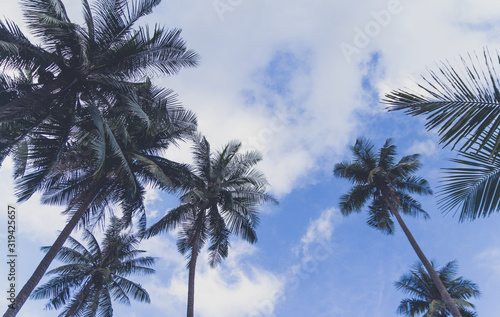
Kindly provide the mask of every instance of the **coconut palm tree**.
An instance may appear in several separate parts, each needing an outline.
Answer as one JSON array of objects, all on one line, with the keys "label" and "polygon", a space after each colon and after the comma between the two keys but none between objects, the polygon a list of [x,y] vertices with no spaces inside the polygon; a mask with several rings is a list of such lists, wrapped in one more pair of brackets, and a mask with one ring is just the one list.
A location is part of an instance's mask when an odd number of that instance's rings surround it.
[{"label": "coconut palm tree", "polygon": [[[103,219],[105,215],[104,211],[118,205],[122,210],[127,223],[131,223],[134,216],[139,217],[139,223],[144,228],[146,219],[143,202],[144,186],[149,185],[166,190],[173,191],[183,187],[190,174],[189,170],[185,165],[173,162],[163,157],[163,152],[169,146],[188,137],[196,127],[196,119],[194,114],[181,108],[169,91],[161,90],[152,86],[141,92],[141,107],[152,114],[156,111],[158,115],[150,116],[150,126],[146,129],[143,124],[138,124],[138,117],[130,116],[127,107],[116,107],[113,112],[106,113],[103,120],[94,112],[83,110],[82,118],[74,132],[79,141],[69,144],[63,155],[68,155],[60,160],[64,163],[52,169],[41,182],[35,181],[30,175],[37,172],[24,167],[37,164],[39,157],[38,153],[29,151],[26,155],[16,155],[16,172],[22,175],[18,184],[18,195],[21,197],[33,191],[32,186],[43,188],[42,203],[67,205],[65,213],[70,216],[69,221],[59,235],[51,248],[44,257],[33,274],[16,297],[16,309],[7,309],[6,317],[15,315],[40,280],[50,264],[73,230],[79,224],[91,224]],[[87,158],[82,160],[81,154],[85,152],[82,148],[86,148],[90,153]],[[98,128],[91,131],[88,126],[94,126]],[[159,115],[166,112],[168,116]]]},{"label": "coconut palm tree", "polygon": [[461,58],[461,63],[456,65],[449,62],[441,64],[437,70],[430,73],[419,86],[418,90],[402,89],[394,90],[385,96],[384,102],[388,104],[390,111],[402,111],[413,116],[426,116],[426,128],[437,132],[443,145],[459,149],[459,158],[451,160],[459,165],[446,169],[443,186],[439,192],[440,197],[439,206],[445,212],[455,209],[459,211],[460,221],[477,219],[479,217],[485,217],[500,211],[500,188],[498,184],[500,180],[499,158],[500,148],[500,97],[499,58],[485,50],[482,58],[470,53],[467,58]]},{"label": "coconut palm tree", "polygon": [[[19,201],[27,200],[34,192],[66,188],[64,195],[51,201],[70,202],[67,210],[72,217],[33,275],[17,296],[15,309],[8,309],[4,316],[15,316],[44,273],[51,261],[87,209],[106,203],[113,192],[114,201],[121,200],[126,209],[138,209],[142,193],[128,164],[133,163],[146,169],[141,173],[150,175],[143,180],[150,181],[151,175],[163,176],[155,166],[168,165],[174,162],[149,160],[148,155],[160,152],[161,142],[142,153],[138,158],[123,155],[125,149],[131,149],[139,143],[125,143],[131,139],[122,118],[125,113],[129,121],[143,129],[135,132],[134,138],[140,135],[150,135],[151,122],[162,116],[170,119],[170,114],[165,111],[165,100],[151,103],[152,107],[144,107],[144,91],[150,90],[151,84],[143,79],[149,74],[173,75],[182,67],[197,65],[197,55],[186,48],[178,30],[167,30],[157,25],[151,32],[147,27],[132,28],[141,17],[150,13],[161,0],[138,0],[129,4],[124,0],[96,0],[91,8],[87,0],[82,0],[84,15],[84,26],[72,23],[61,0],[22,0],[26,22],[41,44],[32,44],[16,24],[10,21],[0,21],[0,65],[9,70],[29,69],[31,82],[27,85],[18,78],[2,74],[0,97],[0,163],[8,154],[14,154],[16,163],[15,177],[19,177]],[[104,189],[112,179],[121,185]],[[163,142],[167,143],[176,138],[162,135]],[[159,182],[174,184],[163,177]],[[84,163],[78,168],[75,158]],[[169,168],[172,173],[177,168]]]},{"label": "coconut palm tree", "polygon": [[[32,299],[50,299],[45,309],[57,309],[64,307],[59,316],[113,316],[112,299],[130,306],[130,299],[150,303],[150,297],[142,286],[128,279],[132,275],[145,275],[154,273],[152,267],[156,258],[139,256],[146,251],[136,249],[140,241],[138,234],[123,231],[124,222],[113,217],[110,224],[104,234],[104,238],[100,246],[91,231],[87,230],[83,234],[88,246],[86,247],[71,236],[68,240],[69,246],[62,248],[58,253],[56,258],[66,264],[49,271],[47,275],[54,276],[46,283],[35,290],[31,296]],[[43,247],[42,250],[48,251],[51,247]]]},{"label": "coconut palm tree", "polygon": [[347,194],[340,196],[340,210],[345,216],[353,212],[360,212],[366,203],[371,200],[368,210],[369,216],[367,224],[387,234],[393,234],[394,226],[391,216],[395,217],[416,253],[434,281],[448,308],[452,312],[454,317],[461,317],[460,313],[450,296],[400,215],[400,211],[405,214],[412,216],[422,216],[428,219],[428,214],[422,209],[420,204],[409,195],[414,193],[426,195],[433,194],[426,179],[412,175],[421,167],[418,154],[404,156],[396,163],[396,147],[389,138],[378,152],[374,151],[372,143],[364,138],[359,138],[351,149],[354,158],[352,162],[344,161],[335,165],[333,173],[337,177],[348,179],[354,185]]},{"label": "coconut palm tree", "polygon": [[213,267],[227,257],[230,244],[230,235],[234,234],[251,243],[255,243],[257,238],[255,229],[259,221],[256,205],[267,202],[277,203],[276,199],[266,193],[267,182],[263,174],[253,167],[261,160],[261,155],[257,152],[240,153],[241,143],[234,141],[223,147],[221,151],[211,152],[210,145],[206,139],[199,134],[194,137],[194,145],[193,149],[194,159],[193,174],[187,190],[181,198],[182,205],[170,211],[160,220],[147,230],[146,237],[150,237],[177,227],[180,227],[177,245],[180,252],[187,255],[189,272],[188,291],[187,316],[192,317],[194,313],[195,270],[198,256],[204,245],[209,241],[209,264]]},{"label": "coconut palm tree", "polygon": [[[134,24],[142,17],[150,13],[161,0],[136,0],[130,6],[126,0],[96,0],[92,8],[86,0],[82,0],[85,24],[81,26],[71,21],[61,0],[21,0],[27,25],[42,44],[32,44],[13,21],[0,21],[0,65],[9,70],[30,69],[34,83],[28,87],[16,85],[16,80],[11,81],[5,90],[16,96],[13,100],[4,99],[0,105],[0,129],[2,136],[0,147],[0,160],[4,159],[20,141],[31,138],[33,132],[50,137],[54,144],[49,160],[55,166],[71,135],[72,128],[82,109],[92,107],[98,100],[100,114],[107,111],[115,99],[129,97],[134,88],[134,82],[151,74],[173,75],[182,67],[194,66],[198,63],[196,53],[186,49],[179,30],[167,30],[157,25],[152,31],[144,27],[133,28]],[[131,115],[145,116],[134,102],[134,98],[129,98],[127,105],[131,110]],[[38,177],[43,178],[43,173]]]},{"label": "coconut palm tree", "polygon": [[[395,284],[396,288],[411,296],[411,298],[407,298],[402,300],[398,308],[397,313],[402,315],[414,317],[416,316],[429,317],[444,317],[451,316],[450,311],[446,308],[441,296],[433,281],[420,262],[417,262],[411,269],[409,273],[403,275]],[[436,269],[440,279],[444,284],[463,317],[474,317],[478,315],[468,308],[476,309],[474,305],[468,301],[472,297],[476,298],[480,296],[480,292],[476,284],[462,277],[456,277],[457,273],[457,266],[456,261],[451,261],[440,269]],[[434,262],[432,265],[435,268]]]}]

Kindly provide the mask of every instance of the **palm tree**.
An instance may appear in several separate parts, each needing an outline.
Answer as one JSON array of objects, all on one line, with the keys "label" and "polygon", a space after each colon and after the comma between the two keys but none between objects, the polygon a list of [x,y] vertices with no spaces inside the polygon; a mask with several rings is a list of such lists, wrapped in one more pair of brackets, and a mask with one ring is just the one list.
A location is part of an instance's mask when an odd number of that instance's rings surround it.
[{"label": "palm tree", "polygon": [[[424,317],[443,317],[450,316],[450,311],[446,308],[441,296],[433,281],[420,262],[417,262],[411,269],[409,273],[403,275],[395,284],[396,288],[413,297],[407,298],[402,300],[398,308],[397,313],[403,315],[414,317],[420,315]],[[455,261],[451,261],[437,271],[439,277],[445,286],[463,317],[474,317],[478,315],[467,308],[475,309],[474,305],[467,301],[472,297],[476,298],[480,296],[480,292],[476,284],[461,277],[456,277],[457,273],[457,265]],[[435,267],[434,262],[431,266]]]},{"label": "palm tree", "polygon": [[395,162],[396,148],[389,138],[377,154],[373,149],[373,145],[367,139],[359,138],[351,149],[354,158],[353,162],[344,161],[335,165],[334,172],[335,177],[346,178],[354,185],[348,193],[340,197],[340,210],[345,216],[353,212],[360,212],[364,205],[371,199],[371,203],[368,209],[369,216],[367,224],[387,234],[393,234],[394,226],[391,216],[396,218],[413,248],[434,281],[448,308],[452,313],[454,317],[460,317],[461,315],[447,291],[401,217],[400,212],[413,216],[422,216],[428,219],[428,214],[422,209],[420,204],[409,195],[414,193],[428,195],[432,193],[427,180],[411,175],[420,168],[419,155],[417,154],[402,157],[399,162]]},{"label": "palm tree", "polygon": [[[21,196],[33,186],[41,186],[45,191],[42,197],[42,203],[67,205],[66,213],[70,215],[70,219],[31,277],[16,297],[16,310],[8,309],[7,314],[17,312],[38,283],[54,258],[77,224],[94,224],[104,219],[106,209],[115,205],[120,206],[128,225],[136,215],[142,229],[145,225],[146,220],[143,202],[144,187],[148,185],[170,191],[182,189],[190,174],[188,169],[185,165],[173,162],[161,156],[162,152],[170,145],[189,136],[196,127],[195,115],[177,105],[167,91],[159,90],[148,97],[160,105],[143,102],[143,107],[165,107],[157,111],[169,113],[168,117],[156,116],[149,130],[144,131],[143,127],[137,124],[137,118],[129,116],[125,108],[121,108],[121,113],[109,114],[101,124],[101,129],[93,132],[82,134],[77,146],[88,146],[93,152],[91,158],[83,162],[65,158],[60,166],[45,177],[42,184],[33,183],[29,177],[23,178],[19,185],[19,192]],[[25,160],[37,160],[37,154],[25,156]],[[92,123],[93,118],[90,113],[87,121],[82,122],[83,125]],[[19,159],[16,164],[23,166],[30,165]],[[65,153],[70,156],[74,148],[70,147]],[[83,152],[77,147],[74,151],[78,154]],[[121,135],[120,139],[114,138],[113,135]],[[81,131],[88,131],[83,127]]]},{"label": "palm tree", "polygon": [[[64,306],[61,316],[113,316],[112,299],[130,306],[130,299],[149,303],[150,299],[148,294],[142,286],[128,279],[130,275],[145,274],[154,274],[152,267],[156,259],[152,257],[145,257],[139,256],[146,251],[136,249],[140,241],[138,235],[130,232],[123,232],[124,221],[113,218],[105,233],[104,238],[100,246],[92,232],[87,229],[84,233],[84,238],[87,242],[87,248],[71,236],[68,240],[70,246],[61,248],[56,258],[66,264],[49,271],[46,275],[56,275],[46,283],[35,290],[31,296],[32,299],[50,299],[45,309],[58,309]],[[48,251],[51,247],[43,247],[42,250]]]},{"label": "palm tree", "polygon": [[238,153],[241,147],[241,142],[230,142],[219,151],[212,153],[208,141],[200,135],[195,135],[193,148],[194,162],[192,179],[189,183],[190,187],[181,198],[182,204],[170,212],[147,230],[146,237],[150,237],[180,226],[177,245],[180,252],[187,255],[189,272],[188,291],[187,316],[192,317],[194,313],[194,288],[196,264],[198,256],[205,243],[210,241],[209,252],[209,264],[214,267],[227,257],[230,244],[229,238],[231,234],[235,234],[251,243],[255,243],[257,238],[255,229],[259,221],[256,206],[265,202],[278,203],[273,197],[266,193],[267,182],[263,174],[253,167],[261,160],[261,155],[257,152]]},{"label": "palm tree", "polygon": [[[1,88],[17,98],[3,98],[0,107],[0,129],[2,136],[0,147],[0,162],[15,149],[15,145],[24,140],[32,138],[34,133],[51,138],[53,146],[49,160],[51,166],[57,164],[57,160],[70,138],[72,128],[82,109],[93,106],[99,100],[99,113],[107,111],[115,99],[129,97],[135,86],[134,81],[145,78],[149,73],[173,75],[182,67],[197,65],[197,54],[186,49],[179,30],[167,30],[157,26],[152,31],[144,27],[133,28],[134,23],[142,17],[150,13],[161,0],[138,0],[129,5],[126,0],[97,0],[91,8],[87,0],[82,0],[85,25],[81,26],[71,21],[61,0],[21,0],[26,21],[34,36],[40,39],[41,45],[32,44],[13,21],[0,21],[0,65],[9,70],[29,69],[32,73],[33,85],[19,87],[16,80],[5,81],[9,84]],[[131,110],[131,115],[141,114],[133,98],[129,98],[127,105]],[[44,173],[37,176],[43,178]]]},{"label": "palm tree", "polygon": [[[16,163],[15,177],[19,178],[18,191],[20,201],[27,200],[35,191],[51,191],[49,202],[69,202],[67,211],[72,217],[38,267],[16,298],[15,309],[8,309],[4,316],[15,316],[48,267],[53,258],[89,207],[98,210],[110,200],[120,201],[125,209],[134,210],[140,209],[141,187],[134,175],[147,182],[160,183],[165,187],[175,185],[169,177],[179,167],[169,160],[148,158],[160,152],[160,148],[187,132],[169,134],[164,125],[152,133],[152,123],[161,117],[172,118],[165,106],[172,97],[168,91],[154,92],[144,97],[143,92],[152,90],[150,82],[143,80],[149,73],[173,75],[181,68],[198,64],[196,54],[186,49],[179,30],[166,30],[158,26],[151,32],[145,27],[133,28],[138,19],[150,13],[161,0],[137,0],[130,5],[124,0],[96,0],[91,8],[86,0],[82,0],[85,26],[71,23],[61,0],[22,0],[26,21],[33,34],[40,39],[41,45],[32,44],[12,21],[0,21],[0,65],[9,70],[30,69],[31,85],[3,74],[0,96],[0,163],[8,154],[14,154]],[[130,140],[144,135],[150,138],[149,144],[140,150],[139,142]],[[72,158],[80,159],[86,157],[81,167]],[[131,122],[142,129],[129,130]],[[152,102],[150,97],[158,94],[159,100]],[[162,177],[154,181],[150,180],[153,175]],[[150,102],[151,106],[145,107],[144,102]],[[189,131],[193,130],[191,117]],[[155,138],[161,139],[153,146]],[[59,189],[60,195],[52,195]],[[107,188],[110,182],[116,185]]]},{"label": "palm tree", "polygon": [[440,136],[440,141],[445,147],[459,148],[459,158],[451,160],[459,165],[446,169],[444,184],[439,193],[439,207],[446,212],[456,208],[460,213],[460,221],[477,219],[479,217],[485,217],[499,211],[500,188],[498,184],[500,180],[499,158],[500,148],[500,79],[498,75],[499,58],[492,58],[486,49],[482,58],[471,54],[466,58],[461,58],[461,65],[455,66],[448,62],[442,63],[437,71],[432,71],[420,86],[418,92],[407,89],[394,90],[385,96],[384,102],[389,105],[389,111],[402,111],[413,116],[425,116],[427,129],[436,131]]}]

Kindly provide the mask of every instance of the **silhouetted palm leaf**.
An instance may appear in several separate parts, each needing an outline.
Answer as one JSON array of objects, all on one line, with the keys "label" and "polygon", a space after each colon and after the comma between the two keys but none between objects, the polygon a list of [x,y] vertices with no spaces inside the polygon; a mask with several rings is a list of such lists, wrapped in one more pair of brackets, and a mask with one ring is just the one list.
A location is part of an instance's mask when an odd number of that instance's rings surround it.
[{"label": "silhouetted palm leaf", "polygon": [[475,218],[488,216],[494,212],[498,212],[500,204],[500,191],[498,187],[500,183],[500,164],[499,160],[493,160],[490,156],[492,151],[493,141],[490,141],[481,149],[473,153],[460,152],[460,158],[450,160],[460,165],[449,168],[444,168],[443,184],[440,188],[439,194],[440,198],[439,202],[442,210],[451,210],[455,209],[460,211],[460,221],[477,219]]},{"label": "silhouetted palm leaf", "polygon": [[442,63],[436,72],[430,71],[429,78],[424,77],[425,85],[419,85],[421,93],[413,92],[408,89],[399,89],[387,94],[384,100],[389,106],[389,110],[402,110],[411,115],[426,115],[428,120],[426,127],[430,130],[436,129],[441,137],[441,141],[445,146],[449,145],[458,146],[465,151],[478,144],[480,148],[486,145],[486,140],[493,139],[492,155],[497,151],[500,144],[500,139],[497,132],[500,125],[500,82],[497,75],[498,61],[494,62],[486,49],[481,60],[477,55],[470,55],[466,58],[461,58],[461,66],[455,66],[448,62]]}]

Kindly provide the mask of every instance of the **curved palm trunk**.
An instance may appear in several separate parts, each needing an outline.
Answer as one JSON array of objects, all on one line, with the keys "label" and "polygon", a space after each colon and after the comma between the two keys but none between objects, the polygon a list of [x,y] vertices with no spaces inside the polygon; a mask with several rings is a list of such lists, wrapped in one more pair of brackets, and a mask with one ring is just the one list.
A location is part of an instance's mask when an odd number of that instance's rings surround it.
[{"label": "curved palm trunk", "polygon": [[191,258],[189,266],[188,292],[187,313],[187,317],[194,317],[194,302],[195,280],[195,275],[196,263],[198,254],[199,242],[201,232],[201,228],[198,224],[194,238]]},{"label": "curved palm trunk", "polygon": [[[418,257],[426,269],[437,288],[446,305],[446,306],[454,317],[462,317],[462,316],[453,300],[439,277],[437,273],[432,266],[421,249],[400,215],[397,206],[391,202],[397,202],[399,201],[398,197],[394,194],[394,190],[391,188],[387,188],[384,190],[382,190],[384,198],[391,211],[396,218],[398,222]],[[387,198],[391,196],[391,200]]]},{"label": "curved palm trunk", "polygon": [[17,314],[28,298],[43,276],[53,260],[62,247],[65,242],[84,214],[93,199],[93,195],[89,195],[88,197],[71,218],[59,235],[49,250],[43,258],[36,269],[33,274],[26,283],[16,297],[15,301],[14,308],[9,307],[3,317],[12,317],[17,315]]}]

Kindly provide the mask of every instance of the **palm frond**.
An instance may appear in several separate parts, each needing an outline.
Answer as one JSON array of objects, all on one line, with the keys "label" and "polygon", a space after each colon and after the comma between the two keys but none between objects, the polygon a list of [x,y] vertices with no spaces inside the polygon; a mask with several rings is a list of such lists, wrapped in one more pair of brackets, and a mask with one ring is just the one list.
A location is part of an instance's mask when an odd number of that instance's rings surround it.
[{"label": "palm frond", "polygon": [[193,135],[194,144],[192,148],[192,151],[194,163],[197,170],[200,171],[200,174],[204,179],[206,181],[210,179],[211,168],[210,145],[204,136],[198,133],[198,134]]},{"label": "palm frond", "polygon": [[113,299],[117,300],[122,303],[126,303],[130,304],[129,295],[133,299],[142,302],[150,303],[150,299],[149,295],[145,289],[139,284],[133,282],[125,278],[116,276],[114,279],[113,286],[111,292]]},{"label": "palm frond", "polygon": [[231,232],[226,226],[225,222],[216,206],[211,206],[208,216],[208,219],[210,223],[209,232],[210,237],[209,256],[209,263],[211,267],[214,267],[220,263],[223,259],[227,257],[230,245],[229,240],[229,236]]},{"label": "palm frond", "polygon": [[8,69],[16,70],[23,69],[36,69],[42,65],[46,66],[51,64],[54,59],[52,55],[41,48],[31,43],[28,39],[22,32],[18,25],[9,20],[4,21],[0,21],[0,66],[4,66]]},{"label": "palm frond", "polygon": [[461,153],[461,158],[455,159],[451,159],[452,162],[459,164],[459,167],[444,168],[444,174],[438,197],[440,197],[438,203],[441,209],[448,212],[454,208],[460,212],[460,221],[477,219],[475,218],[489,216],[492,212],[497,212],[500,205],[500,192],[498,185],[500,182],[500,164],[498,160],[492,162],[487,152],[481,152],[476,154],[468,153]]},{"label": "palm frond", "polygon": [[373,187],[370,185],[355,185],[350,189],[348,193],[341,196],[339,202],[340,210],[342,214],[347,215],[354,211],[355,212],[360,212],[365,204],[367,203],[373,194]]},{"label": "palm frond", "polygon": [[173,229],[177,227],[178,225],[182,223],[188,218],[191,212],[192,214],[193,206],[186,204],[175,208],[171,210],[161,219],[156,223],[147,229],[145,236],[147,238],[154,236],[162,232],[168,231]]},{"label": "palm frond", "polygon": [[427,302],[421,300],[415,299],[405,299],[400,302],[400,304],[397,310],[397,314],[404,315],[410,317],[415,317],[415,314],[422,314],[426,312],[427,310]]},{"label": "palm frond", "polygon": [[407,215],[414,217],[422,217],[425,219],[429,219],[430,217],[428,213],[423,209],[420,203],[406,193],[399,193],[399,200],[400,208],[401,212]]},{"label": "palm frond", "polygon": [[384,199],[380,196],[376,196],[373,200],[369,207],[369,216],[367,220],[367,223],[369,226],[381,231],[383,233],[389,235],[393,234],[395,229],[393,220],[391,218],[392,215]]},{"label": "palm frond", "polygon": [[378,159],[378,165],[386,170],[388,170],[394,166],[394,157],[396,154],[396,146],[393,144],[391,139],[387,139],[385,143],[381,149],[379,150]]},{"label": "palm frond", "polygon": [[405,179],[394,182],[394,186],[398,191],[402,191],[406,193],[424,195],[432,195],[433,192],[429,185],[428,181],[420,177],[412,175]]},{"label": "palm frond", "polygon": [[485,140],[492,139],[494,145],[492,154],[498,152],[500,141],[500,135],[496,133],[500,127],[500,83],[498,75],[498,59],[495,63],[486,49],[481,60],[476,54],[470,54],[465,58],[461,58],[458,66],[449,62],[441,63],[437,71],[429,71],[428,78],[424,77],[424,84],[419,84],[420,92],[413,92],[407,89],[401,89],[393,91],[385,96],[384,102],[388,104],[390,112],[400,110],[412,116],[425,115],[427,120],[426,127],[429,130],[436,130],[440,137],[440,142],[445,146],[459,147],[462,151],[466,151],[476,145],[480,148],[486,145]]},{"label": "palm frond", "polygon": [[185,44],[180,35],[181,31],[177,29],[167,30],[156,25],[152,32],[147,28],[139,27],[138,30],[128,36],[123,43],[111,48],[103,55],[97,70],[115,76],[121,76],[125,78],[142,78],[150,74],[175,75],[182,67],[194,67],[198,65],[198,56],[194,51],[186,49]]}]

